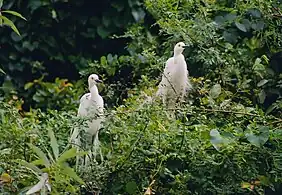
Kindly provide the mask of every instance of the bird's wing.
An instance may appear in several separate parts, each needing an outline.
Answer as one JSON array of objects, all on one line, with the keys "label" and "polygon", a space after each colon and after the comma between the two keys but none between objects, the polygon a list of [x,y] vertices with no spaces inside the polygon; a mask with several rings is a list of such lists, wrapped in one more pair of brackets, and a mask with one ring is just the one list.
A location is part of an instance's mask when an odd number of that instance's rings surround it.
[{"label": "bird's wing", "polygon": [[192,88],[192,87],[189,77],[189,72],[187,68],[187,64],[185,60],[182,62],[184,66],[183,66],[185,70],[185,91],[187,92],[191,90]]},{"label": "bird's wing", "polygon": [[103,114],[104,112],[104,102],[103,98],[99,95],[97,98],[96,102],[97,108],[97,110],[99,114]]},{"label": "bird's wing", "polygon": [[80,104],[78,110],[78,116],[86,116],[88,112],[87,109],[89,107],[90,103],[91,94],[89,93],[87,93],[83,95],[80,100]]},{"label": "bird's wing", "polygon": [[164,70],[164,74],[163,77],[164,75],[169,77],[169,76],[171,73],[174,67],[174,58],[172,57],[170,58],[166,61],[166,65]]},{"label": "bird's wing", "polygon": [[173,57],[169,58],[166,62],[165,67],[163,72],[161,81],[158,86],[158,90],[156,94],[156,96],[162,96],[167,92],[165,92],[167,88],[167,86],[170,86],[169,80],[168,79],[170,78],[170,74],[173,64]]}]

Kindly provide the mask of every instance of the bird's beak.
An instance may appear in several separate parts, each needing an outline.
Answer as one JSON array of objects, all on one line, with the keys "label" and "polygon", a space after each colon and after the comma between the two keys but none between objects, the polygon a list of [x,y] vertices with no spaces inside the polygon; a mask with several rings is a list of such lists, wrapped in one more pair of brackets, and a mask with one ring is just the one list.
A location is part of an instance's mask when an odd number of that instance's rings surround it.
[{"label": "bird's beak", "polygon": [[103,81],[98,79],[94,80],[98,83],[102,83]]},{"label": "bird's beak", "polygon": [[187,45],[181,47],[184,48],[184,49],[190,47]]}]

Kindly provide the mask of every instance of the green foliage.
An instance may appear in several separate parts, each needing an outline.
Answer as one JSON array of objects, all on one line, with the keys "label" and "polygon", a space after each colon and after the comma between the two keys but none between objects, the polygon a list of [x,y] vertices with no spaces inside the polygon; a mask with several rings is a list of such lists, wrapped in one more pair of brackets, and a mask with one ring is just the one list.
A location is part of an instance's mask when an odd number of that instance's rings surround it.
[{"label": "green foliage", "polygon": [[[56,193],[74,192],[84,194],[88,193],[117,194],[141,194],[155,192],[159,194],[267,194],[267,191],[280,191],[282,179],[282,149],[280,144],[282,137],[282,104],[281,35],[281,20],[271,8],[275,6],[278,13],[281,6],[275,1],[246,1],[242,2],[213,0],[206,1],[196,0],[185,1],[163,0],[145,0],[146,15],[151,15],[157,24],[147,29],[148,22],[131,24],[134,20],[142,21],[145,14],[140,1],[129,1],[125,4],[120,1],[110,2],[111,6],[102,3],[100,8],[90,9],[90,4],[86,2],[42,2],[28,1],[24,15],[31,19],[30,24],[15,22],[23,34],[20,39],[9,32],[0,41],[11,46],[0,55],[6,75],[3,81],[2,91],[8,103],[0,102],[1,127],[0,143],[1,192],[16,193],[27,190],[42,179],[43,173],[48,173],[50,184]],[[68,148],[68,139],[73,128],[83,126],[76,116],[79,97],[88,90],[86,80],[89,74],[94,72],[99,74],[105,83],[98,88],[106,103],[106,120],[99,134],[104,158],[104,162],[91,162],[91,166],[76,173],[72,169],[76,164],[70,159],[77,155],[74,150]],[[189,46],[185,51],[193,89],[187,98],[185,104],[178,107],[174,118],[170,118],[168,111],[156,102],[152,104],[144,103],[147,97],[154,94],[166,59],[172,55],[172,49],[175,42],[184,40]],[[125,40],[130,40],[126,48],[127,53],[123,52],[112,43]],[[70,78],[77,79],[78,72],[84,77],[77,82],[60,79],[75,72],[76,76]],[[22,110],[23,101],[35,108],[39,108],[47,112],[31,109],[29,113]],[[109,40],[109,36],[117,33],[114,40]],[[11,6],[24,6],[13,2]],[[39,14],[44,20],[36,20]],[[47,186],[42,185],[40,189],[44,190]],[[125,13],[124,17],[116,13]],[[127,31],[120,35],[127,26]],[[31,55],[20,55],[27,52]],[[56,64],[56,74],[53,68]],[[55,78],[55,82],[49,82]]]},{"label": "green foliage", "polygon": [[[36,155],[37,155],[38,159],[30,163],[24,161],[20,162],[27,168],[31,168],[37,175],[44,173],[48,173],[48,180],[52,182],[52,189],[53,193],[58,193],[64,191],[73,193],[78,190],[72,185],[71,181],[73,180],[82,184],[84,183],[83,181],[68,164],[67,161],[68,160],[82,154],[76,153],[76,149],[72,148],[64,151],[63,153],[59,154],[59,147],[53,131],[49,129],[50,145],[52,149],[53,155],[47,148],[45,153],[39,147],[29,144],[30,147]],[[41,186],[37,191],[43,190],[45,186]],[[41,165],[45,167],[42,170],[37,167]]]},{"label": "green foliage", "polygon": [[[75,150],[66,148],[68,147],[68,135],[75,122],[74,113],[59,113],[55,111],[50,111],[47,113],[43,113],[38,110],[31,110],[31,112],[25,114],[24,118],[17,112],[19,111],[5,103],[1,102],[0,106],[1,116],[1,124],[0,128],[1,132],[0,159],[1,174],[6,172],[10,169],[9,174],[13,179],[11,183],[4,184],[4,193],[6,189],[8,192],[18,192],[22,190],[28,191],[27,187],[31,186],[36,179],[34,176],[36,175],[40,176],[40,173],[48,173],[52,188],[53,191],[62,191],[73,192],[77,190],[77,186],[74,185],[73,181],[83,182],[81,180],[67,163],[70,159],[82,154],[77,154]],[[37,157],[37,160],[34,159],[34,153]],[[27,168],[33,170],[32,172],[28,171]]]},{"label": "green foliage", "polygon": [[[188,194],[246,194],[251,188],[242,188],[243,182],[252,183],[253,179],[257,182],[255,190],[261,194],[266,187],[273,188],[276,184],[281,182],[281,171],[279,167],[281,162],[280,154],[281,149],[278,143],[281,138],[277,133],[281,131],[282,123],[281,119],[265,115],[260,109],[252,107],[246,107],[239,103],[228,101],[234,94],[224,89],[216,98],[208,90],[202,98],[200,94],[204,91],[208,81],[202,82],[194,79],[196,88],[193,94],[193,105],[186,104],[177,110],[177,120],[168,118],[165,109],[155,104],[140,108],[144,100],[141,96],[133,96],[127,100],[125,105],[110,113],[104,129],[100,136],[105,145],[104,152],[108,160],[113,162],[113,171],[110,175],[111,180],[104,189],[104,194],[128,193],[132,195],[131,187],[137,190],[133,194],[145,192],[144,191],[154,179],[156,181],[152,188],[159,193],[181,194],[184,192]],[[207,98],[208,102],[200,106],[195,104],[206,101]],[[149,89],[144,91],[151,93]]]},{"label": "green foliage", "polygon": [[[88,1],[67,1],[63,0],[49,1],[39,1],[29,0],[26,2],[19,2],[12,0],[4,2],[3,9],[10,10],[22,10],[21,13],[27,18],[28,22],[24,22],[20,20],[15,16],[10,19],[18,28],[21,33],[20,37],[3,28],[0,29],[1,33],[0,44],[3,49],[0,54],[0,64],[6,75],[0,79],[0,86],[10,81],[19,95],[29,99],[35,94],[31,91],[27,92],[24,89],[24,85],[46,74],[45,81],[50,82],[57,78],[67,78],[72,81],[80,79],[78,72],[88,67],[88,62],[99,58],[107,53],[113,53],[122,54],[126,53],[124,50],[126,39],[115,40],[111,38],[113,34],[121,35],[127,27],[136,22],[143,22],[145,13],[139,0],[130,0],[125,2],[121,0],[112,1],[108,0],[102,2],[97,6]],[[25,101],[25,107],[33,106],[37,102],[31,102]],[[1,95],[10,96],[9,91],[1,91]]]},{"label": "green foliage", "polygon": [[80,97],[81,96],[83,92],[83,88],[80,86],[83,86],[81,82],[78,82],[74,85],[71,83],[66,79],[62,79],[56,78],[54,83],[52,82],[45,82],[43,81],[44,77],[43,75],[42,77],[31,82],[26,83],[24,87],[25,90],[31,91],[35,94],[32,97],[32,101],[27,99],[26,100],[30,102],[28,103],[35,106],[32,107],[44,109],[48,108],[64,110],[71,110],[77,107]]},{"label": "green foliage", "polygon": [[0,26],[5,25],[9,26],[16,34],[20,36],[20,34],[17,28],[14,23],[15,22],[13,22],[5,16],[3,16],[3,13],[12,15],[20,18],[24,20],[26,20],[26,18],[25,18],[19,13],[14,11],[8,10],[2,11],[1,9],[3,5],[3,1],[4,0],[0,1]]},{"label": "green foliage", "polygon": [[[275,6],[275,1],[259,2],[261,1],[244,2],[238,5],[232,1],[211,1],[203,2],[198,0],[192,1],[181,1],[177,2],[170,0],[154,1],[146,0],[146,6],[148,10],[156,19],[162,35],[168,37],[168,42],[164,43],[167,46],[180,40],[184,40],[190,47],[187,51],[188,62],[191,75],[205,75],[210,79],[215,80],[221,80],[224,86],[235,87],[237,88],[248,83],[241,93],[250,93],[251,101],[257,104],[263,104],[266,108],[276,101],[281,102],[281,87],[279,83],[281,82],[281,69],[276,71],[274,56],[276,52],[281,51],[281,32],[279,27],[282,21],[273,16],[274,14],[270,7]],[[281,114],[281,110],[277,113],[277,117]],[[171,50],[171,46],[166,48]],[[255,88],[255,91],[250,90]]]}]

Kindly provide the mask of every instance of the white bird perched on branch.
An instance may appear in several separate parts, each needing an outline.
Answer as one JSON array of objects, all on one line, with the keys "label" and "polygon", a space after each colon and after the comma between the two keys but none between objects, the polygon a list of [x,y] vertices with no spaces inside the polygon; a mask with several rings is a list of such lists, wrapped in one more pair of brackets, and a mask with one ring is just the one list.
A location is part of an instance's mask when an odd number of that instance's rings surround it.
[{"label": "white bird perched on branch", "polygon": [[186,94],[192,87],[189,80],[188,75],[189,77],[189,73],[187,69],[187,65],[184,57],[182,53],[187,46],[182,42],[179,42],[175,45],[174,50],[174,56],[169,58],[166,62],[165,68],[162,77],[162,79],[158,87],[158,92],[157,90],[156,96],[162,97],[162,102],[170,108],[174,108],[178,100],[179,101],[183,101]]},{"label": "white bird perched on branch", "polygon": [[[96,85],[102,82],[96,74],[92,74],[88,77],[88,81],[89,89],[90,93],[87,93],[82,96],[80,100],[80,104],[78,110],[78,116],[88,118],[87,122],[87,126],[89,126],[85,129],[86,147],[90,154],[86,155],[86,156],[84,160],[84,166],[87,166],[89,162],[89,155],[91,158],[93,153],[95,159],[97,151],[99,147],[99,142],[98,135],[101,124],[104,118],[103,114],[104,104],[103,98],[99,95],[98,89]],[[71,136],[70,141],[74,143],[75,148],[76,147],[81,145],[81,136],[79,128],[75,128]],[[77,165],[79,162],[79,156],[77,159]],[[102,157],[101,153],[100,151],[101,159]]]}]

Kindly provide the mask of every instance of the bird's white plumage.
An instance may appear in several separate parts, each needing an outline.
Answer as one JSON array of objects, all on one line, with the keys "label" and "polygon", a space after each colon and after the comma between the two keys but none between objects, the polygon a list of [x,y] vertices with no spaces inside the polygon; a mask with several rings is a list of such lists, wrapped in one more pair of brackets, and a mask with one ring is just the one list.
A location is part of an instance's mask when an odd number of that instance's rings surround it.
[{"label": "bird's white plumage", "polygon": [[[99,147],[98,132],[101,126],[101,124],[104,119],[103,113],[104,107],[104,103],[103,99],[99,94],[98,89],[96,85],[99,82],[101,82],[96,74],[92,74],[88,77],[88,81],[89,89],[90,93],[84,94],[80,99],[80,103],[77,116],[79,117],[83,117],[87,118],[87,127],[83,130],[85,130],[85,137],[86,147],[89,153],[83,161],[84,166],[87,166],[92,155],[96,156],[96,152]],[[81,145],[81,133],[79,129],[75,128],[71,136],[70,140],[74,145],[76,147]],[[80,160],[78,156],[77,161],[78,166]]]},{"label": "bird's white plumage", "polygon": [[166,64],[163,72],[162,79],[158,87],[158,90],[156,95],[162,97],[163,103],[169,106],[170,107],[174,107],[177,101],[183,101],[185,94],[191,89],[191,85],[188,78],[189,74],[184,56],[182,55],[185,45],[183,42],[180,42],[175,45],[174,50],[174,56],[170,58],[166,61]]}]

